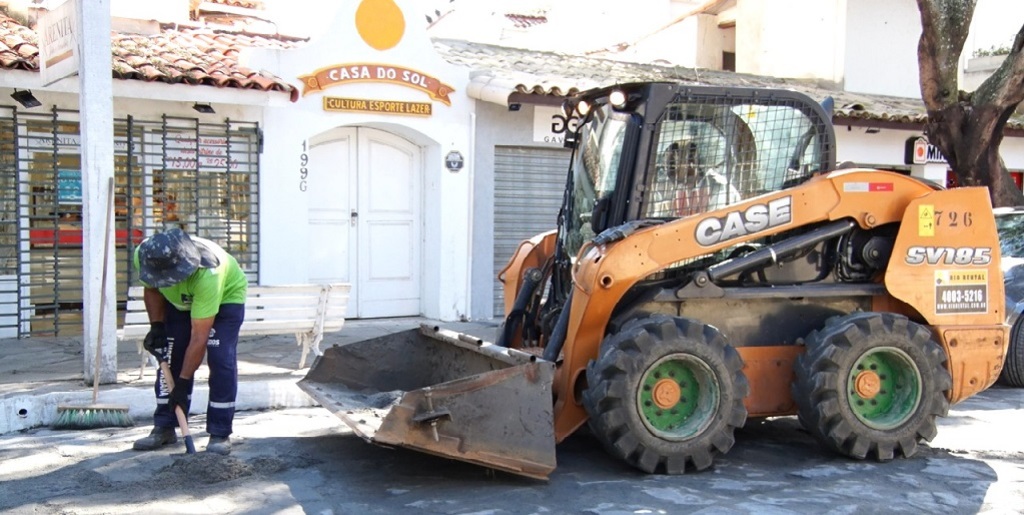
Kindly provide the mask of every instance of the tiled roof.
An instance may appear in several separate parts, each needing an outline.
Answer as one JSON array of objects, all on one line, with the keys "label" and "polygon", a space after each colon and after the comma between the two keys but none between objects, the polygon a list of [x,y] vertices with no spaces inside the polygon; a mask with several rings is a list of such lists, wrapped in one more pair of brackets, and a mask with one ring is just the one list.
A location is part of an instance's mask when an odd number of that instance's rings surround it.
[{"label": "tiled roof", "polygon": [[36,45],[37,39],[35,31],[0,13],[0,65],[3,69],[26,70],[34,70],[38,69],[37,61],[38,49]]},{"label": "tiled roof", "polygon": [[[293,100],[298,98],[298,90],[283,79],[240,66],[238,62],[238,53],[245,48],[262,48],[279,49],[294,48],[304,39],[221,31],[204,28],[166,24],[160,26],[160,33],[151,35],[112,32],[112,62],[114,78],[143,80],[147,81],[287,92]],[[0,65],[3,69],[38,70],[37,33],[0,13]]]},{"label": "tiled roof", "polygon": [[256,0],[203,0],[206,2],[214,4],[219,4],[234,7],[246,8],[260,10],[258,9],[263,9],[263,2]]},{"label": "tiled roof", "polygon": [[523,29],[547,23],[547,17],[540,15],[531,15],[506,13],[504,17],[512,22],[514,27],[519,29]]},{"label": "tiled roof", "polygon": [[114,34],[112,44],[114,76],[121,79],[135,79],[173,83],[202,84],[212,86],[287,92],[297,99],[298,89],[279,78],[240,66],[238,62],[238,53],[245,48],[287,49],[297,46],[297,39],[196,28],[185,28],[172,25],[163,25],[160,34],[152,36],[125,34]]},{"label": "tiled roof", "polygon": [[[834,98],[834,116],[839,119],[887,122],[920,126],[927,118],[921,99],[854,93],[830,89],[810,80],[785,79],[736,73],[637,63],[489,45],[456,40],[434,39],[434,47],[447,62],[472,70],[473,81],[468,89],[495,101],[506,102],[510,93],[555,97],[567,96],[589,88],[633,81],[672,81],[707,85],[786,88],[800,91],[819,101],[829,96]],[[237,55],[244,48],[288,49],[298,47],[305,39],[165,24],[155,36],[112,32],[113,75],[117,78],[171,83],[286,92],[296,101],[299,91],[283,79],[240,66]],[[35,31],[0,13],[0,69],[38,71],[38,51]],[[1007,129],[1024,130],[1024,117],[1014,116],[1007,124]],[[240,0],[222,0],[227,3],[259,4]]]},{"label": "tiled roof", "polygon": [[[482,95],[490,94],[495,101],[512,93],[559,97],[573,94],[589,88],[636,81],[664,81],[690,83],[697,85],[782,88],[799,91],[819,101],[831,96],[834,100],[834,116],[840,121],[844,119],[903,124],[919,126],[928,119],[921,99],[848,92],[826,88],[813,80],[787,79],[738,73],[636,63],[557,53],[494,46],[463,41],[435,39],[434,46],[448,62],[474,70],[472,86]],[[1024,117],[1015,117],[1007,122],[1007,129],[1024,130]]]}]

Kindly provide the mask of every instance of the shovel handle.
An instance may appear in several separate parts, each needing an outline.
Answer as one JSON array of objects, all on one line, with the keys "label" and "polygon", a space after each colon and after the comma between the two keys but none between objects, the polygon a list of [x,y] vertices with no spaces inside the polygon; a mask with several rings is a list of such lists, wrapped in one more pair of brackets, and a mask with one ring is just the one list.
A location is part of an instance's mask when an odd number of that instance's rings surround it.
[{"label": "shovel handle", "polygon": [[[186,447],[187,454],[195,454],[195,450],[193,438],[190,434],[186,415],[180,406],[175,406],[175,414],[177,418],[179,427]],[[160,360],[159,362],[163,378],[169,391],[174,389],[174,382],[169,365],[165,360]]]}]

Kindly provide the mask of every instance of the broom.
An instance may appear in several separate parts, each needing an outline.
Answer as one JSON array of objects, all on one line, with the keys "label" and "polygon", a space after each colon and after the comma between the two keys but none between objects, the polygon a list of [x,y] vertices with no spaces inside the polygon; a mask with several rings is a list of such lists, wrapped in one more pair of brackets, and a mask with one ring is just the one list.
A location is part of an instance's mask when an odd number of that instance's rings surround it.
[{"label": "broom", "polygon": [[99,329],[97,333],[96,342],[92,404],[85,406],[58,405],[57,410],[58,415],[54,425],[54,429],[89,429],[103,427],[129,427],[135,424],[129,413],[129,407],[125,405],[97,404],[101,359],[102,332],[107,301],[106,290],[110,234],[110,220],[113,210],[114,179],[110,178],[108,184],[107,208],[105,222],[105,228],[102,281],[99,317]]}]

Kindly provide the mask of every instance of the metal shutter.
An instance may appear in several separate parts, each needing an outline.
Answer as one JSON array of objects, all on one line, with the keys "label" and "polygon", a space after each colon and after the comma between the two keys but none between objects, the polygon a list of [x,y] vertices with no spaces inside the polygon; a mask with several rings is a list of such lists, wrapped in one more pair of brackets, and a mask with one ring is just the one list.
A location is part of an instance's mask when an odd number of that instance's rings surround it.
[{"label": "metal shutter", "polygon": [[[520,242],[535,235],[555,228],[557,215],[561,205],[570,155],[568,150],[562,149],[519,147],[495,147],[494,249],[494,265],[495,275],[505,266]],[[502,285],[495,277],[494,310],[495,316],[502,316],[504,310]]]}]

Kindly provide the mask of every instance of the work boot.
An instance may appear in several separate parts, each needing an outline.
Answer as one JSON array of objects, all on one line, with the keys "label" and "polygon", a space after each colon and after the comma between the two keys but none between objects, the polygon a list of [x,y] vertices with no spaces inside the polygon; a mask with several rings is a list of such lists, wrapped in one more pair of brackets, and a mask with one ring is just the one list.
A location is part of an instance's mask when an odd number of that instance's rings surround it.
[{"label": "work boot", "polygon": [[229,455],[231,451],[231,443],[229,437],[225,436],[212,436],[211,434],[207,447],[207,451],[221,455]]},{"label": "work boot", "polygon": [[134,442],[133,450],[153,450],[167,444],[175,443],[177,439],[174,428],[170,427],[154,427],[148,436],[142,438]]}]

